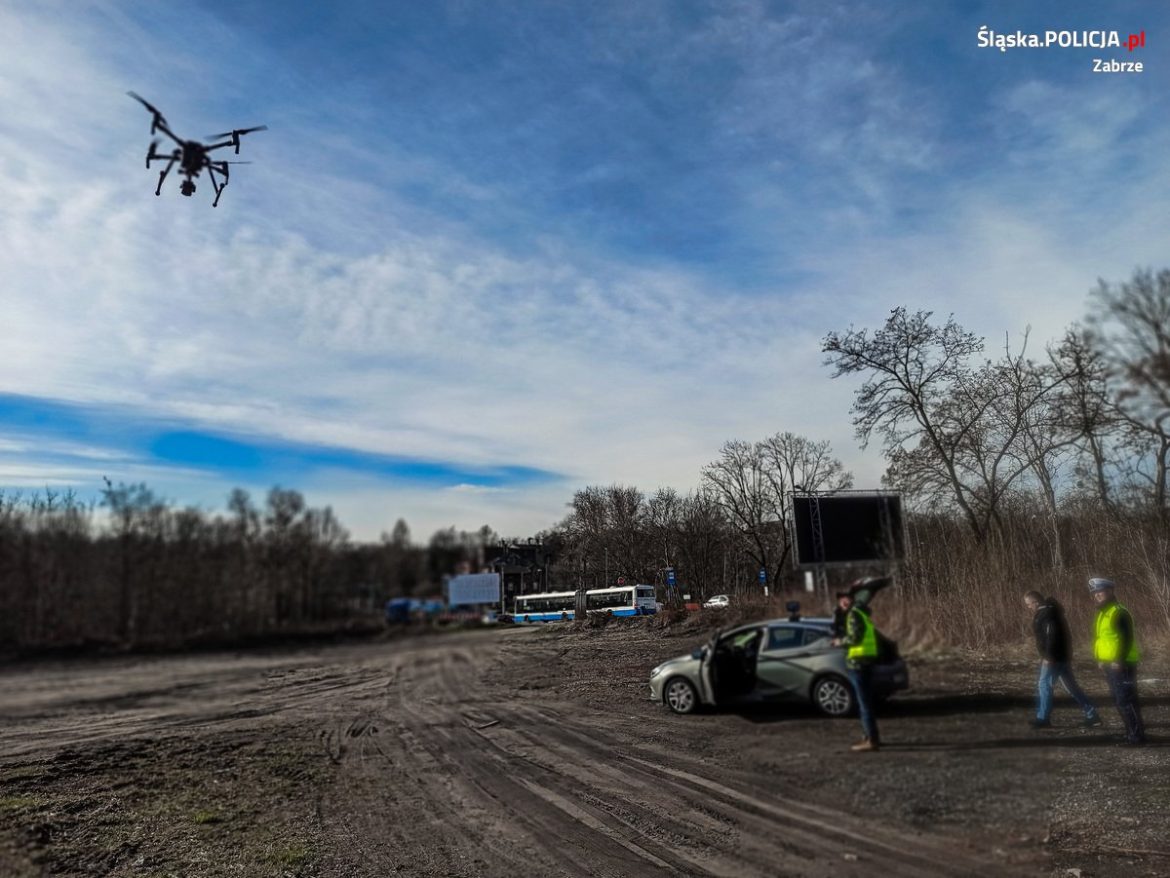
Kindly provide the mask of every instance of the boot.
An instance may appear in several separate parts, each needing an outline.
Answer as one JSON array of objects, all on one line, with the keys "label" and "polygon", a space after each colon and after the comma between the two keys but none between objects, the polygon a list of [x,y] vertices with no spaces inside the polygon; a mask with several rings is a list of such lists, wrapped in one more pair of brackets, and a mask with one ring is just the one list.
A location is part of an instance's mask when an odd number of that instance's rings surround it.
[{"label": "boot", "polygon": [[854,744],[849,748],[854,752],[871,752],[879,749],[879,744],[875,741],[869,738],[865,738],[860,742]]}]

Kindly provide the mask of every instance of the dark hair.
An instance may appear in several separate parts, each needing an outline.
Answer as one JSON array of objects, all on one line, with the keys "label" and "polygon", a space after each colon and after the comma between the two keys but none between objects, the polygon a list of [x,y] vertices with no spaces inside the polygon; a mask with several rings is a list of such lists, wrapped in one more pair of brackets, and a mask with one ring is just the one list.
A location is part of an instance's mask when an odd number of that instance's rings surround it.
[{"label": "dark hair", "polygon": [[1039,591],[1031,590],[1024,594],[1024,599],[1027,600],[1032,599],[1039,603],[1044,603],[1044,596]]}]

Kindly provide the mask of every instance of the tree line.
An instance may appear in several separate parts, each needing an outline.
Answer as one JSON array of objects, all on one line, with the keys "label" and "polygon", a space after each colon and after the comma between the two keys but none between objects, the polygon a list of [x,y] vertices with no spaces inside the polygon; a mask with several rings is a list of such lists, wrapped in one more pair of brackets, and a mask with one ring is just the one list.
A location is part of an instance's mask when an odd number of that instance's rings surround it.
[{"label": "tree line", "polygon": [[230,643],[275,635],[336,630],[373,616],[389,594],[437,594],[442,576],[463,559],[475,555],[484,541],[499,540],[489,527],[474,533],[439,530],[424,547],[413,545],[408,525],[402,519],[375,544],[353,542],[330,508],[311,508],[299,491],[273,487],[259,507],[242,488],[232,491],[224,514],[170,506],[143,484],[114,484],[107,480],[100,504],[83,504],[73,493],[48,490],[30,495],[0,493],[0,648],[113,647],[131,648]]},{"label": "tree line", "polygon": [[[1139,271],[1121,284],[1100,283],[1090,296],[1087,315],[1040,351],[1026,330],[988,355],[986,342],[948,318],[896,308],[881,326],[829,332],[821,347],[833,376],[859,379],[852,408],[853,426],[863,446],[879,441],[887,466],[883,486],[902,491],[907,509],[907,558],[899,572],[906,603],[917,608],[918,621],[946,640],[972,644],[993,641],[1018,614],[1018,595],[1029,588],[1061,593],[1082,574],[1102,573],[1135,583],[1134,597],[1166,626],[1170,617],[1170,271]],[[501,540],[487,524],[474,533],[445,529],[416,546],[403,519],[375,543],[354,543],[329,508],[312,509],[298,492],[274,487],[259,507],[242,489],[232,492],[225,514],[170,508],[145,487],[107,484],[102,496],[103,520],[71,494],[0,495],[0,643],[35,646],[105,643],[136,645],[221,641],[336,625],[375,610],[389,596],[436,594],[443,576],[461,564],[482,564]],[[697,487],[685,493],[663,486],[647,494],[633,485],[588,486],[574,493],[564,519],[538,535],[555,557],[547,580],[556,588],[595,587],[618,579],[664,584],[667,570],[695,597],[724,592],[758,594],[760,569],[774,587],[796,586],[791,508],[793,492],[850,489],[855,483],[827,442],[785,431],[763,439],[727,441],[700,473]]]}]

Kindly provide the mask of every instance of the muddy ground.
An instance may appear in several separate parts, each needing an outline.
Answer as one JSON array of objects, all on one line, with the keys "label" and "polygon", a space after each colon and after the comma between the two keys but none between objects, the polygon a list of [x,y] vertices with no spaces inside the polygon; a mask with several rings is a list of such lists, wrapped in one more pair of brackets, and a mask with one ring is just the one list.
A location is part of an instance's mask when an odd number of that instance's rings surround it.
[{"label": "muddy ground", "polygon": [[1096,667],[1078,664],[1082,684],[1102,703],[1105,728],[1082,731],[1074,705],[1059,700],[1052,732],[1028,730],[1035,668],[1025,645],[1005,650],[1015,658],[910,656],[913,690],[889,703],[880,719],[887,746],[875,755],[846,752],[859,733],[856,720],[826,720],[801,707],[676,717],[647,699],[649,669],[706,639],[647,628],[638,621],[589,630],[557,625],[377,639],[343,646],[177,656],[24,663],[0,670],[0,876],[36,876],[611,876],[704,875],[753,876],[1164,875],[1170,873],[1167,667],[1147,661],[1141,675],[1151,746],[1125,748]]}]

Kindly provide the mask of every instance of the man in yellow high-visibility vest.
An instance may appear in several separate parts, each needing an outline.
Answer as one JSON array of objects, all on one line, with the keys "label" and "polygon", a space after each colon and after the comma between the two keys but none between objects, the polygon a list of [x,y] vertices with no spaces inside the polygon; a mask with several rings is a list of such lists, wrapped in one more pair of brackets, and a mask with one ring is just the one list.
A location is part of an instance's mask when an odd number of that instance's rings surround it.
[{"label": "man in yellow high-visibility vest", "polygon": [[1138,700],[1136,685],[1136,668],[1140,657],[1132,616],[1115,598],[1115,582],[1104,578],[1089,579],[1089,589],[1098,606],[1095,622],[1095,657],[1104,673],[1117,709],[1125,727],[1128,744],[1139,745],[1147,742]]},{"label": "man in yellow high-visibility vest", "polygon": [[850,749],[856,752],[870,752],[880,749],[880,737],[873,709],[872,682],[874,667],[878,658],[877,630],[870,616],[867,604],[868,590],[855,594],[852,590],[847,594],[839,595],[841,606],[846,612],[844,635],[832,641],[836,645],[845,647],[847,671],[855,692],[859,716],[864,736],[861,741],[852,745]]}]

